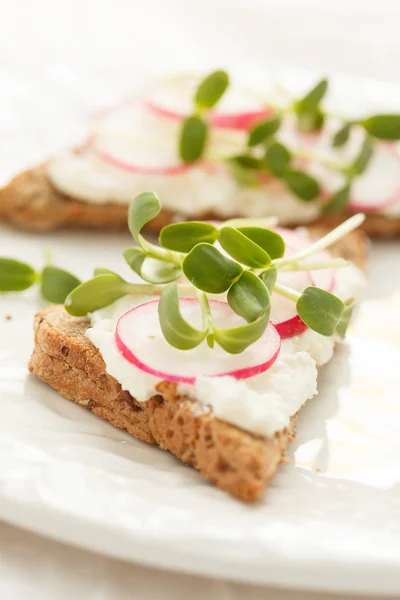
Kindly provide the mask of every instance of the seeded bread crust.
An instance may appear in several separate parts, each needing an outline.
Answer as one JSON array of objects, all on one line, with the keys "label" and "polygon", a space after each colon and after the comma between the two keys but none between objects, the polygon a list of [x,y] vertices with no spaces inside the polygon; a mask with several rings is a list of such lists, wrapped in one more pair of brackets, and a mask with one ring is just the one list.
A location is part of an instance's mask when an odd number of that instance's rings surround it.
[{"label": "seeded bread crust", "polygon": [[[126,430],[136,438],[145,442],[158,444],[160,448],[168,450],[184,462],[198,469],[201,476],[242,501],[253,502],[260,498],[280,463],[286,462],[286,448],[295,436],[297,415],[292,417],[290,426],[270,439],[255,435],[215,418],[194,400],[178,394],[176,384],[164,381],[156,386],[157,394],[145,403],[139,403],[111,376],[107,374],[102,356],[85,336],[89,323],[88,318],[78,318],[68,315],[62,306],[51,306],[36,314],[34,325],[35,343],[29,366],[30,371],[59,392],[66,398],[83,406],[115,426]],[[365,235],[361,232],[354,232],[334,246],[333,252],[350,260],[364,270],[366,265],[366,246]],[[311,235],[321,234],[315,228]]]},{"label": "seeded bread crust", "polygon": [[285,461],[285,450],[295,434],[295,416],[289,428],[269,439],[253,435],[214,417],[198,403],[177,393],[176,384],[164,381],[157,385],[157,394],[145,403],[139,403],[128,393],[123,391],[119,383],[111,376],[106,373],[104,362],[101,355],[85,336],[89,321],[85,318],[75,318],[67,314],[62,306],[54,306],[41,311],[35,317],[35,344],[29,367],[30,371],[59,392],[66,398],[83,406],[115,426],[126,430],[136,438],[145,442],[158,444],[160,448],[168,450],[185,463],[191,465],[200,471],[201,476],[242,501],[253,502],[259,498],[273,476],[279,463]]},{"label": "seeded bread crust", "polygon": [[[109,230],[122,230],[127,228],[127,206],[114,203],[99,205],[85,202],[72,198],[58,191],[51,183],[46,174],[46,163],[31,169],[23,172],[16,176],[7,186],[0,190],[0,218],[22,229],[46,232],[64,227],[76,227]],[[384,215],[369,213],[362,227],[367,234],[372,237],[394,237],[400,235],[400,219],[388,219]],[[184,217],[163,208],[158,217],[153,220],[147,228],[156,231],[168,224]],[[345,212],[328,214],[319,218],[316,224],[322,227],[333,228],[352,214]],[[196,219],[218,219],[217,215],[210,213],[196,215]]]}]

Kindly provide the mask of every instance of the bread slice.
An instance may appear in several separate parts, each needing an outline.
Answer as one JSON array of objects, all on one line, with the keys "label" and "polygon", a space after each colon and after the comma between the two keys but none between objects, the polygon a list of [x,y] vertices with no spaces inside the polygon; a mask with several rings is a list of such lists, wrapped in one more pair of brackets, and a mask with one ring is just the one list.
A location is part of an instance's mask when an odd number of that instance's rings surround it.
[{"label": "bread slice", "polygon": [[84,335],[90,322],[85,318],[75,318],[68,315],[62,306],[53,306],[39,312],[35,318],[35,344],[29,367],[30,371],[61,393],[64,397],[85,407],[115,426],[126,430],[136,438],[145,442],[158,444],[162,449],[168,450],[184,462],[198,469],[203,477],[243,501],[250,502],[257,500],[274,474],[279,463],[285,459],[285,449],[293,437],[296,418],[292,419],[292,426],[270,440],[253,435],[213,417],[211,413],[201,411],[194,401],[177,393],[176,384],[164,381],[157,385],[157,394],[145,403],[139,403],[127,392],[123,391],[119,383],[106,373],[104,361],[98,351]]},{"label": "bread slice", "polygon": [[[122,230],[127,228],[127,206],[115,203],[110,203],[102,205],[84,202],[65,195],[56,189],[51,183],[46,173],[46,163],[18,174],[6,187],[0,190],[0,218],[22,229],[38,231],[49,231],[64,227],[77,227],[110,230]],[[400,235],[400,219],[390,219],[381,214],[369,213],[362,227],[366,233],[372,237],[394,237]],[[333,228],[352,214],[343,212],[322,215],[317,222],[319,226]],[[157,231],[166,225],[176,220],[179,216],[166,209],[162,209],[161,213],[150,224],[148,228]],[[196,219],[218,220],[218,215],[211,213],[196,215]]]},{"label": "bread slice", "polygon": [[[51,306],[39,312],[34,319],[35,343],[29,366],[30,371],[59,392],[66,398],[83,406],[115,426],[126,430],[136,438],[145,442],[158,444],[160,448],[168,450],[184,462],[198,469],[203,477],[242,501],[253,502],[259,498],[273,476],[279,464],[286,461],[286,448],[295,435],[297,414],[292,417],[290,427],[268,439],[249,433],[214,417],[193,400],[179,394],[175,383],[164,381],[159,383],[156,388],[157,393],[146,403],[139,403],[111,376],[107,374],[102,356],[85,335],[89,322],[87,318],[78,318],[68,315],[62,306]],[[336,245],[335,253],[350,259],[362,269],[366,263],[366,251],[365,236],[360,232],[355,232]]]}]

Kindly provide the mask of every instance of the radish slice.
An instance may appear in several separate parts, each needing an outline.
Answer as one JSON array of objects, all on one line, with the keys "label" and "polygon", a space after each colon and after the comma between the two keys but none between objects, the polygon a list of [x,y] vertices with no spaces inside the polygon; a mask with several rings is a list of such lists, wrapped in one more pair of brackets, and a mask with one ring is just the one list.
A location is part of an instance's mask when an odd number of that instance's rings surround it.
[{"label": "radish slice", "polygon": [[92,139],[92,145],[100,157],[109,164],[124,171],[146,175],[177,175],[185,172],[189,167],[178,160],[177,155],[177,142],[175,136],[166,136],[160,131],[159,124],[138,101],[131,101],[117,105],[112,109],[105,111],[95,120],[95,129]]},{"label": "radish slice", "polygon": [[[297,313],[295,303],[273,292],[272,299],[272,306],[270,318],[282,339],[298,335],[307,330],[307,326],[301,319]],[[301,292],[307,287],[313,285],[331,292],[335,284],[334,271],[330,268],[313,271],[278,272],[278,282],[281,284]],[[286,247],[285,252],[285,256],[290,256],[309,246],[311,242],[305,235],[285,228],[277,227],[274,230],[281,235],[285,241]],[[330,257],[327,252],[318,252],[307,260],[321,259],[325,259]]]},{"label": "radish slice", "polygon": [[377,212],[389,207],[400,200],[400,149],[399,144],[379,144],[376,148],[374,155],[366,172],[361,176],[355,179],[352,190],[352,198],[349,203],[349,208],[356,212],[360,211],[367,212]]},{"label": "radish slice", "polygon": [[[272,109],[264,105],[255,92],[243,86],[231,86],[218,104],[218,109],[209,113],[209,121],[214,127],[222,129],[247,130],[258,120],[266,118],[272,114]],[[170,78],[158,83],[151,92],[146,104],[148,110],[162,117],[180,121],[193,112],[193,97],[199,81],[198,77],[194,75],[183,75]]]},{"label": "radish slice", "polygon": [[[271,303],[271,313],[270,318],[282,339],[303,333],[308,328],[298,315],[296,310],[296,306],[294,302],[273,292]],[[278,275],[278,282],[283,285],[290,287],[301,292],[307,287],[313,284],[309,273],[305,271],[298,271],[296,272],[280,272]]]},{"label": "radish slice", "polygon": [[[215,377],[229,376],[239,379],[245,379],[262,373],[271,367],[279,354],[280,346],[280,337],[274,326],[270,323],[262,337],[240,354],[234,355],[228,354],[217,345],[212,350],[204,342],[192,350],[182,351],[170,346],[161,332],[158,315],[158,299],[141,305],[129,311],[118,320],[115,336],[117,347],[125,359],[143,371],[164,380],[193,384],[198,376]],[[225,328],[243,325],[243,320],[232,311],[227,303],[211,300],[210,304],[214,321],[218,327]],[[184,317],[195,326],[201,327],[201,312],[197,298],[182,298],[181,303],[181,311]]]}]

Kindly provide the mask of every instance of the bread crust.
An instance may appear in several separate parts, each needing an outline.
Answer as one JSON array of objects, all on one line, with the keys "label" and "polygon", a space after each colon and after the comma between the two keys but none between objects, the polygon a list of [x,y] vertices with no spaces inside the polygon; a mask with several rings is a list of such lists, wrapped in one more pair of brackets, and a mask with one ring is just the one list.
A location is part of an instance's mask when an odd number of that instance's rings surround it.
[{"label": "bread crust", "polygon": [[276,471],[278,464],[285,461],[285,450],[295,434],[296,416],[292,418],[290,427],[268,439],[247,432],[216,418],[201,405],[188,397],[178,394],[176,384],[165,381],[159,383],[156,388],[157,393],[146,403],[139,403],[127,393],[113,377],[107,374],[102,356],[85,336],[89,321],[85,318],[76,318],[67,314],[62,306],[53,306],[40,311],[35,318],[35,343],[29,366],[30,371],[59,392],[66,398],[83,406],[115,426],[126,430],[134,437],[145,442],[156,444],[163,449],[168,450],[185,463],[198,469],[202,477],[244,502],[254,502],[259,498]]},{"label": "bread crust", "polygon": [[[64,227],[75,227],[108,230],[124,230],[127,226],[127,206],[115,203],[109,203],[101,205],[81,201],[63,194],[52,185],[46,174],[46,163],[20,173],[7,186],[0,190],[0,218],[22,229],[45,232]],[[369,213],[361,228],[371,237],[394,237],[400,235],[400,219],[390,219],[381,214]],[[147,229],[157,231],[166,225],[183,217],[163,208],[161,212],[149,225]],[[340,213],[327,213],[321,216],[315,224],[321,227],[332,228],[353,214],[348,212]],[[218,216],[213,212],[196,215],[196,219],[213,220],[218,220]]]}]

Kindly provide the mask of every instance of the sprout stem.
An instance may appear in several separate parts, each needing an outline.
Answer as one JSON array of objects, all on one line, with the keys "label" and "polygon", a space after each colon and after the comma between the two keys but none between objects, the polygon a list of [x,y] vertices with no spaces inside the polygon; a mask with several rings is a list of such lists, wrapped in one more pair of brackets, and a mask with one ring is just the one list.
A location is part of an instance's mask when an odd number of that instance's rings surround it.
[{"label": "sprout stem", "polygon": [[167,262],[172,263],[180,267],[182,263],[183,257],[178,254],[178,253],[167,250],[149,242],[141,235],[139,233],[139,242],[142,249],[145,252],[147,256]]},{"label": "sprout stem", "polygon": [[276,283],[274,288],[273,291],[295,302],[301,297],[301,294],[295,290],[281,284]]},{"label": "sprout stem", "polygon": [[365,215],[362,213],[358,213],[350,218],[330,232],[318,240],[302,251],[290,257],[277,259],[273,260],[272,263],[279,268],[284,264],[288,264],[291,262],[297,262],[301,259],[308,257],[314,253],[325,249],[332,245],[344,236],[361,225],[365,219]]},{"label": "sprout stem", "polygon": [[333,269],[346,267],[350,264],[347,260],[340,258],[336,258],[328,260],[317,260],[304,263],[299,262],[296,260],[291,263],[286,264],[278,265],[278,269],[283,272],[300,271],[306,271],[326,269]]}]

